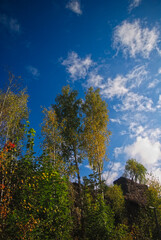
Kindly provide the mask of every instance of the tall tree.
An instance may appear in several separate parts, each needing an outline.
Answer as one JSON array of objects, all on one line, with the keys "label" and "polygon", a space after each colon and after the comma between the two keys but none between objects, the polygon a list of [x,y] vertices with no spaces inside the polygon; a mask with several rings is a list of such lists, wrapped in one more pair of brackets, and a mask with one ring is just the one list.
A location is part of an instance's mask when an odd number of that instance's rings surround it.
[{"label": "tall tree", "polygon": [[62,138],[62,145],[61,143],[62,151],[62,156],[65,161],[69,164],[69,168],[73,167],[74,164],[76,171],[78,178],[79,189],[81,185],[79,169],[79,162],[81,162],[80,144],[81,124],[81,103],[81,99],[77,99],[78,93],[76,90],[73,90],[68,86],[62,88],[62,94],[57,95],[55,102],[57,103],[52,106],[56,114],[59,127]]},{"label": "tall tree", "polygon": [[55,112],[51,107],[49,110],[45,108],[43,109],[44,117],[42,127],[42,133],[44,137],[43,147],[45,151],[49,154],[50,158],[54,161],[53,162],[54,167],[56,165],[56,161],[59,157],[60,158],[61,147],[62,139],[61,134],[59,129],[59,125],[57,119],[57,117]]},{"label": "tall tree", "polygon": [[93,88],[89,88],[87,93],[85,97],[85,102],[83,105],[84,120],[83,141],[83,146],[87,156],[88,157],[90,166],[95,170],[98,171],[100,184],[101,182],[101,173],[103,169],[103,161],[105,158],[107,145],[109,141],[110,132],[107,128],[107,125],[109,121],[108,111],[106,102],[102,100],[99,89],[98,89],[94,91]]},{"label": "tall tree", "polygon": [[28,110],[27,106],[28,96],[25,91],[26,90],[20,90],[16,83],[17,79],[13,74],[9,73],[9,82],[8,86],[6,90],[0,90],[0,141],[1,147],[9,140],[16,142],[17,142],[19,138],[20,140],[24,134],[23,120],[26,120],[28,117]]}]

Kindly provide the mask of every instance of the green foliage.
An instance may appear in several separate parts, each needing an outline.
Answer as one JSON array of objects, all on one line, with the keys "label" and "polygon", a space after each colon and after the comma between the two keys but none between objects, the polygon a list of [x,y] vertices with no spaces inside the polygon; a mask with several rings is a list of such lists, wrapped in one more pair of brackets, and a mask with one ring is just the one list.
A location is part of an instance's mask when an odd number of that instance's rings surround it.
[{"label": "green foliage", "polygon": [[91,240],[96,239],[96,240],[103,239],[101,240],[109,239],[113,230],[114,226],[114,220],[113,213],[110,207],[106,205],[102,197],[102,194],[98,194],[96,198],[93,198],[90,193],[87,192],[85,195],[84,212],[84,221],[85,235],[85,239]]},{"label": "green foliage", "polygon": [[122,186],[115,185],[113,186],[108,187],[105,193],[105,198],[107,202],[108,205],[109,203],[115,215],[115,216],[120,219],[116,219],[120,221],[123,216],[125,209],[125,201],[121,187]]},{"label": "green foliage", "polygon": [[49,156],[52,162],[52,164],[54,168],[57,166],[58,160],[62,159],[61,154],[61,145],[63,141],[61,134],[60,129],[55,111],[51,108],[48,111],[45,107],[43,110],[44,116],[42,127],[42,134],[44,138],[43,147],[44,152]]},{"label": "green foliage", "polygon": [[[71,161],[71,155],[76,152],[76,156],[80,143],[79,135],[81,131],[81,126],[80,128],[81,120],[80,115],[82,114],[80,113],[81,107],[81,99],[77,99],[78,92],[75,90],[73,90],[68,86],[62,88],[62,94],[59,94],[56,98],[55,102],[57,103],[53,105],[53,109],[54,109],[56,114],[59,127],[62,138],[62,146],[63,158],[67,160],[68,162]],[[69,163],[72,164],[74,163]]]},{"label": "green foliage", "polygon": [[129,227],[127,225],[123,224],[118,224],[114,231],[112,233],[112,237],[109,239],[114,240],[131,240],[135,239],[129,231]]},{"label": "green foliage", "polygon": [[[110,133],[107,129],[108,117],[107,105],[101,98],[99,90],[95,91],[91,88],[87,91],[84,104],[81,99],[77,99],[78,92],[71,90],[69,86],[63,88],[62,93],[57,96],[55,105],[48,109],[44,109],[44,118],[42,126],[43,142],[43,152],[40,157],[34,152],[35,130],[30,127],[29,121],[26,121],[28,113],[27,104],[27,94],[12,87],[14,76],[10,75],[10,84],[6,91],[0,91],[0,182],[0,235],[2,240],[21,239],[28,240],[55,239],[68,240],[72,239],[76,240],[80,239],[93,240],[131,240],[135,239],[144,240],[152,239],[156,240],[159,239],[157,225],[155,221],[156,215],[161,228],[161,187],[158,181],[153,178],[147,181],[149,187],[147,191],[147,205],[143,207],[137,206],[137,214],[130,212],[124,198],[121,188],[116,185],[107,187],[101,179],[101,175]],[[144,182],[146,171],[145,167],[133,159],[127,161],[125,168],[125,175],[129,177],[135,181]],[[93,169],[93,174],[89,175],[89,178],[84,177],[84,182],[81,184],[79,172],[79,165],[85,156],[88,158],[90,164]],[[69,182],[69,176],[76,172],[78,176],[78,184]],[[126,210],[130,215],[129,219],[126,215]],[[149,206],[153,206],[150,210]]]},{"label": "green foliage", "polygon": [[159,206],[161,203],[161,185],[159,181],[160,180],[158,180],[151,174],[150,173],[148,179],[147,177],[148,193],[148,203],[150,206],[159,207]]},{"label": "green foliage", "polygon": [[10,211],[7,217],[6,225],[6,229],[4,235],[4,239],[8,236],[12,236],[12,232],[14,229],[16,239],[70,239],[71,233],[71,229],[72,221],[70,211],[69,195],[68,186],[68,182],[65,177],[61,177],[59,173],[54,171],[53,169],[45,165],[44,164],[40,169],[35,168],[34,160],[34,156],[31,160],[30,152],[28,157],[27,153],[24,158],[18,162],[18,167],[16,173],[15,171],[17,185],[12,200],[10,204]]},{"label": "green foliage", "polygon": [[9,85],[6,91],[4,91],[0,90],[0,144],[1,148],[9,139],[10,141],[18,143],[19,140],[23,138],[24,132],[23,123],[28,117],[28,107],[27,109],[28,96],[26,93],[25,89],[21,90],[20,91],[16,84],[15,86],[16,79],[14,75],[10,73],[9,74]]},{"label": "green foliage", "polygon": [[139,183],[145,183],[145,177],[147,170],[143,165],[139,163],[134,159],[130,159],[126,162],[124,175],[127,177],[129,177],[134,181],[136,182],[139,181]]},{"label": "green foliage", "polygon": [[[150,210],[149,208],[150,214],[151,222],[151,226],[150,228],[153,236],[158,235],[158,229],[157,224],[158,224],[160,229],[161,227],[161,185],[159,181],[151,174],[147,180],[148,188],[147,192],[148,204],[146,205],[150,206]],[[157,217],[157,221],[158,223],[155,222]]]},{"label": "green foliage", "polygon": [[101,174],[103,167],[103,161],[105,158],[106,152],[106,148],[109,141],[109,137],[110,133],[107,129],[107,124],[109,120],[108,115],[107,104],[103,101],[101,97],[98,89],[94,91],[93,88],[89,88],[87,93],[86,94],[85,98],[85,102],[83,105],[83,109],[84,117],[83,122],[84,126],[83,137],[83,146],[89,161],[90,166],[95,170],[98,171],[100,180],[101,182]]}]

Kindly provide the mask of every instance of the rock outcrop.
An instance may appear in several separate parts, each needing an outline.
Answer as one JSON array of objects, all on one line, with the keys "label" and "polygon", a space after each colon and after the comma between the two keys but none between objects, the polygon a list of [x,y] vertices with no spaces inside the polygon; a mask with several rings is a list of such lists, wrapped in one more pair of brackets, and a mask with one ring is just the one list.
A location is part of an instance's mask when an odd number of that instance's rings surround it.
[{"label": "rock outcrop", "polygon": [[123,193],[124,197],[125,195],[125,200],[128,202],[130,202],[139,206],[146,206],[147,202],[147,200],[146,194],[148,187],[146,185],[137,183],[131,180],[124,177],[121,177],[115,181],[114,180],[114,184],[120,185],[122,189]]}]

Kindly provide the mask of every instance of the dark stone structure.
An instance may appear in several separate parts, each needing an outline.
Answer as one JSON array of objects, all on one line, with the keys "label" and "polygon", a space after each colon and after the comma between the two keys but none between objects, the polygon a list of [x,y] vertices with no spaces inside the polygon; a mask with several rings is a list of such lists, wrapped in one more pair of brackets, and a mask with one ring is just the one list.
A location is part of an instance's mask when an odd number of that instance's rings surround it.
[{"label": "dark stone structure", "polygon": [[115,181],[114,180],[114,184],[121,185],[121,186],[123,193],[124,197],[125,195],[125,200],[141,207],[142,205],[142,207],[146,206],[147,202],[146,192],[147,192],[148,187],[146,185],[137,183],[131,180],[124,177],[121,177]]},{"label": "dark stone structure", "polygon": [[148,188],[146,185],[137,183],[132,180],[128,179],[124,177],[121,177],[115,181],[114,180],[114,184],[120,185],[122,189],[125,200],[125,207],[128,220],[128,223],[131,227],[134,223],[138,223],[138,217],[140,214],[141,213],[146,215],[147,213],[146,209],[147,207],[147,192]]}]

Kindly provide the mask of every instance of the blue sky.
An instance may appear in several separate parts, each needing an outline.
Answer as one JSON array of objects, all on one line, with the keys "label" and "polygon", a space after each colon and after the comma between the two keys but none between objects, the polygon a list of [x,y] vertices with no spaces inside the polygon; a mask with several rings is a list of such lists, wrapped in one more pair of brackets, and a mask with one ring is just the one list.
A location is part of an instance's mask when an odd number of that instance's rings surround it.
[{"label": "blue sky", "polygon": [[[105,164],[104,177],[109,184],[123,173],[125,163],[130,158],[134,158],[141,163],[151,172],[161,179],[161,64],[161,0],[155,0],[80,0],[49,0],[45,1],[39,0],[0,0],[0,9],[0,85],[7,79],[7,69],[11,70],[15,75],[21,75],[30,95],[29,102],[31,126],[37,131],[37,136],[40,136],[40,124],[42,120],[41,106],[48,107],[53,104],[56,96],[64,85],[70,84],[73,89],[79,90],[79,96],[84,98],[84,93],[90,85],[100,89],[101,95],[108,103],[110,122],[108,127],[112,133],[108,149],[110,162]],[[81,176],[90,173],[86,160],[81,167]]]}]

